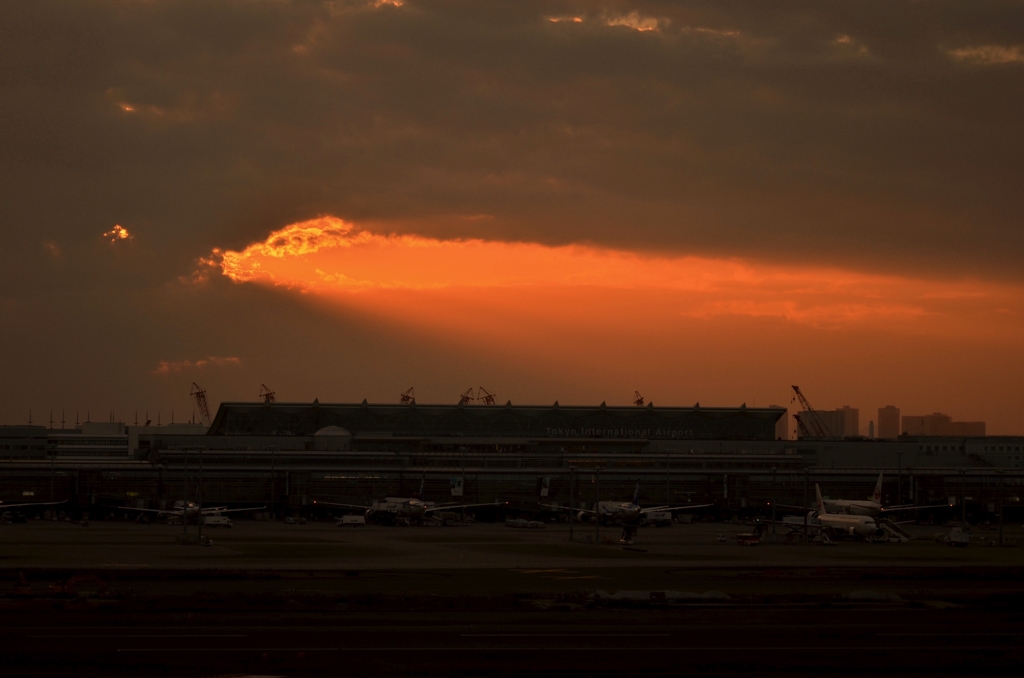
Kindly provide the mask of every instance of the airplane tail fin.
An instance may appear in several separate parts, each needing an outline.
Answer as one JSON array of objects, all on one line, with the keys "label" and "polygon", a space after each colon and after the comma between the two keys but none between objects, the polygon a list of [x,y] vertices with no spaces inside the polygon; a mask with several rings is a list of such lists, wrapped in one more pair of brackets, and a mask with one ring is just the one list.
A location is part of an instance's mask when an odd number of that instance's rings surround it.
[{"label": "airplane tail fin", "polygon": [[634,494],[632,500],[633,505],[638,505],[639,501],[640,489],[639,478],[635,487]]},{"label": "airplane tail fin", "polygon": [[819,515],[824,515],[827,513],[823,499],[821,494],[819,485],[817,483],[815,486],[818,511]]},{"label": "airplane tail fin", "polygon": [[883,475],[880,471],[872,497],[873,501],[874,501],[880,504],[881,503]]}]

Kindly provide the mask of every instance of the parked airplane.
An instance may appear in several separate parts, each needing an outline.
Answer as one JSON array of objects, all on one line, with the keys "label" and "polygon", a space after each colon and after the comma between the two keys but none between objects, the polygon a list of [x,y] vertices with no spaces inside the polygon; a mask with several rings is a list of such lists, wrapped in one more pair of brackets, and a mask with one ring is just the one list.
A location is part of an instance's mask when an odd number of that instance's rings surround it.
[{"label": "parked airplane", "polygon": [[445,504],[439,505],[423,500],[425,485],[425,477],[421,482],[419,496],[404,498],[388,497],[381,501],[375,499],[370,506],[313,500],[315,505],[357,509],[363,510],[365,517],[370,518],[374,517],[387,521],[403,521],[411,523],[421,523],[428,513],[485,506],[496,506],[499,502],[456,505],[458,504]]},{"label": "parked airplane", "polygon": [[855,536],[879,539],[885,537],[885,530],[876,522],[874,517],[841,513],[828,513],[827,508],[821,494],[820,487],[816,484],[817,513],[816,517],[821,529],[828,530],[838,535]]},{"label": "parked airplane", "polygon": [[[886,513],[893,513],[903,511],[946,507],[950,504],[945,504],[926,506],[904,505],[884,507],[881,502],[883,477],[881,472],[878,477],[874,491],[870,499],[862,500],[825,500],[825,506],[834,513],[844,513],[852,515],[869,516],[873,517]],[[803,508],[801,507],[789,507],[793,508]]]},{"label": "parked airplane", "polygon": [[9,509],[19,509],[27,507],[50,506],[65,504],[67,500],[57,502],[37,502],[29,503],[7,504],[0,502],[0,524],[8,524],[13,522],[22,523],[27,522],[27,518],[20,511],[16,511],[12,514]]},{"label": "parked airplane", "polygon": [[223,506],[204,508],[200,509],[196,503],[191,501],[187,502],[187,506],[185,500],[178,500],[174,504],[172,509],[147,509],[123,506],[118,509],[129,510],[168,516],[174,516],[192,521],[198,520],[200,514],[204,517],[218,515],[225,513],[259,511],[266,508],[266,506],[231,509]]},{"label": "parked airplane", "polygon": [[27,503],[7,504],[0,500],[0,510],[4,510],[12,508],[19,508],[35,506],[52,506],[67,503],[67,500],[56,502],[39,502]]},{"label": "parked airplane", "polygon": [[[586,509],[580,509],[578,514],[581,518],[587,515],[596,515],[601,522],[606,523],[614,521],[620,522],[624,525],[638,525],[643,517],[654,512],[667,512],[711,506],[713,504],[706,504],[679,506],[657,506],[642,508],[639,504],[640,485],[638,481],[635,487],[633,498],[630,502],[602,501],[598,502],[596,510]],[[545,507],[563,510],[575,510],[564,506],[541,504]]]}]

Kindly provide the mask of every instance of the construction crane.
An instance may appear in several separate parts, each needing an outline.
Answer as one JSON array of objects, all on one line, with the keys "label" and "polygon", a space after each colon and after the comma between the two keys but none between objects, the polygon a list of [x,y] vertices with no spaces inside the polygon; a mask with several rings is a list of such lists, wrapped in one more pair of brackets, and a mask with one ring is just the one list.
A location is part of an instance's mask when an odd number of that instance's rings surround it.
[{"label": "construction crane", "polygon": [[811,433],[802,419],[799,413],[794,413],[793,416],[797,424],[798,428],[798,433],[797,431],[798,438],[801,437],[807,438],[812,437]]},{"label": "construction crane", "polygon": [[269,389],[265,384],[261,384],[261,388],[260,390],[259,397],[262,398],[265,404],[271,404],[275,402],[275,392]]},{"label": "construction crane", "polygon": [[634,399],[633,404],[638,407],[642,407],[645,403],[643,396],[638,391],[634,391]]},{"label": "construction crane", "polygon": [[476,398],[473,388],[470,388],[461,396],[458,405],[465,405],[477,399]]},{"label": "construction crane", "polygon": [[193,382],[190,394],[193,398],[202,421],[203,425],[209,428],[211,424],[211,419],[206,397],[206,391],[201,388],[197,383]]},{"label": "construction crane", "polygon": [[485,405],[495,405],[495,394],[491,393],[481,386],[478,390],[478,394],[477,400],[482,400]]},{"label": "construction crane", "polygon": [[416,404],[414,388],[410,386],[410,388],[401,394],[400,399],[400,404]]},{"label": "construction crane", "polygon": [[[817,413],[802,393],[798,386],[794,385],[792,387],[795,393],[794,400],[798,400],[805,412],[809,413],[810,425],[813,427],[815,436],[819,438],[831,438],[832,435]],[[800,428],[809,438],[810,434],[807,424],[798,414],[793,414]]]}]

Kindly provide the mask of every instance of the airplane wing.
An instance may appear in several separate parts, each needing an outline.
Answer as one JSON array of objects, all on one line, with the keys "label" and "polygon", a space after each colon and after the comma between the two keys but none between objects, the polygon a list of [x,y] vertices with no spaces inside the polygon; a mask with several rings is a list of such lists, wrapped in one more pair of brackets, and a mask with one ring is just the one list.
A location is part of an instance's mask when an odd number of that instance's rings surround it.
[{"label": "airplane wing", "polygon": [[947,503],[936,505],[920,506],[906,505],[908,506],[886,507],[882,508],[880,512],[887,513],[891,513],[905,511],[925,509],[936,508],[948,508],[953,505]]},{"label": "airplane wing", "polygon": [[160,514],[181,516],[182,510],[178,509],[170,510],[163,510],[139,508],[124,506],[119,506],[117,510],[127,510]]},{"label": "airplane wing", "polygon": [[816,510],[815,507],[809,507],[794,505],[789,505],[777,503],[775,505],[777,508],[790,509],[805,511],[811,511]]},{"label": "airplane wing", "polygon": [[582,509],[584,508],[576,509],[571,507],[555,505],[541,504],[539,505],[543,507],[558,509],[561,510],[576,511],[585,513],[592,514],[596,513],[596,511],[588,509]]},{"label": "airplane wing", "polygon": [[201,510],[203,515],[227,513],[233,512],[259,511],[268,507],[265,505],[260,507],[253,507],[229,509],[223,507],[219,507],[207,509],[205,508]]},{"label": "airplane wing", "polygon": [[424,512],[427,513],[437,511],[457,509],[488,506],[500,506],[501,502],[494,501],[496,502],[461,505],[447,505],[430,507],[426,508]]},{"label": "airplane wing", "polygon": [[57,505],[67,503],[67,500],[56,502],[38,502],[30,503],[8,504],[0,502],[0,511],[10,508],[15,508],[35,506],[46,506]]},{"label": "airplane wing", "polygon": [[369,506],[348,504],[343,503],[327,502],[325,501],[313,500],[314,505],[319,505],[340,507],[347,508],[354,508],[366,510],[369,510],[373,507]]},{"label": "airplane wing", "polygon": [[692,505],[669,507],[667,506],[646,508],[641,510],[641,514],[643,514],[660,511],[675,511],[713,506],[713,504],[702,504],[698,505]]}]

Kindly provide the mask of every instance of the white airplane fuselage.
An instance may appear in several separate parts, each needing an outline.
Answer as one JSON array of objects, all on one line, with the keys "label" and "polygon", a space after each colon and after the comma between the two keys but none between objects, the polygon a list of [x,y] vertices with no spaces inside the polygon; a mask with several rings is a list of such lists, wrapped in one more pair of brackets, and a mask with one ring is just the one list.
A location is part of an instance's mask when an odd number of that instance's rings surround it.
[{"label": "white airplane fuselage", "polygon": [[853,536],[857,536],[869,538],[880,538],[884,536],[885,532],[875,521],[873,517],[867,516],[843,514],[819,513],[817,517],[819,523],[822,527],[831,529],[837,533]]},{"label": "white airplane fuselage", "polygon": [[172,509],[166,513],[182,515],[189,520],[193,520],[197,519],[200,512],[198,507],[195,502],[190,501],[186,503],[181,500],[177,500],[174,504]]},{"label": "white airplane fuselage", "polygon": [[627,503],[607,501],[599,502],[599,514],[603,519],[618,520],[624,523],[638,523],[642,514],[642,510],[640,506],[632,503]]},{"label": "white airplane fuselage", "polygon": [[881,513],[883,507],[878,502],[867,500],[825,500],[826,508],[830,511],[834,511],[840,514],[846,514],[856,516],[865,516],[874,517]]},{"label": "white airplane fuselage", "polygon": [[876,521],[874,517],[862,515],[854,515],[846,513],[829,513],[827,504],[823,499],[819,487],[816,483],[815,488],[818,509],[816,517],[822,529],[829,530],[838,535],[857,536],[867,538],[881,538],[885,536],[885,531]]},{"label": "white airplane fuselage", "polygon": [[374,501],[371,506],[370,513],[384,513],[411,520],[422,520],[425,515],[428,504],[417,498],[399,498],[389,497],[381,501]]}]

